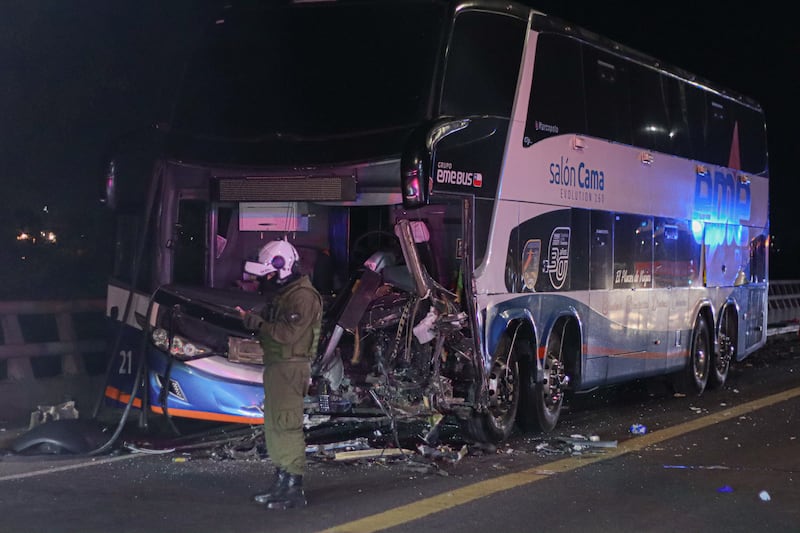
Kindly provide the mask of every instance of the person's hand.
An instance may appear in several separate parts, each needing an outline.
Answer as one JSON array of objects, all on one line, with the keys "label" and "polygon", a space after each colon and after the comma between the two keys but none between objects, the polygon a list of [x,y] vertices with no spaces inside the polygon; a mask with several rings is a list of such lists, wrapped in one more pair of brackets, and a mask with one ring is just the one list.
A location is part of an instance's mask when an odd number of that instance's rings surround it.
[{"label": "person's hand", "polygon": [[261,325],[265,322],[263,318],[259,315],[255,313],[247,311],[241,310],[240,309],[240,313],[243,313],[242,317],[245,328],[252,331],[256,331],[260,329]]}]

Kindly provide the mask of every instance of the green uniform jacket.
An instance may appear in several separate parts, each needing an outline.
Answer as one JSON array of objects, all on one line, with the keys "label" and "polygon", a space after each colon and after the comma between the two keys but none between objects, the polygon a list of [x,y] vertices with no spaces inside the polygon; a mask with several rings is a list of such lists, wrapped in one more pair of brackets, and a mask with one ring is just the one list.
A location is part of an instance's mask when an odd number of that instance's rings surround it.
[{"label": "green uniform jacket", "polygon": [[303,359],[307,360],[315,357],[318,346],[322,315],[322,299],[307,276],[302,276],[279,291],[271,306],[270,316],[266,317],[258,332],[258,337],[264,353],[264,364],[282,361]]}]

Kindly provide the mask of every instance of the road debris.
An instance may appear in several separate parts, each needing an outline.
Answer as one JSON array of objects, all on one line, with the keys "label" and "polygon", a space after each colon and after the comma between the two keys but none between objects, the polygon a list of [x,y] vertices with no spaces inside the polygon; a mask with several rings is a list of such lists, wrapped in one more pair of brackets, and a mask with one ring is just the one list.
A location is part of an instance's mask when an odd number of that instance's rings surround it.
[{"label": "road debris", "polygon": [[334,452],[332,459],[335,461],[343,461],[365,459],[374,459],[399,456],[405,456],[414,454],[413,450],[394,448],[387,448],[379,449],[371,448],[369,449],[340,451]]},{"label": "road debris", "polygon": [[439,460],[454,464],[460,461],[468,452],[468,447],[465,443],[461,449],[456,451],[449,447],[442,445],[437,447],[433,447],[422,444],[417,447],[417,449],[423,457],[431,458],[435,460]]},{"label": "road debris", "polygon": [[717,470],[730,470],[730,467],[719,465],[706,466],[700,465],[664,465],[664,469],[694,469]]},{"label": "road debris", "polygon": [[541,441],[534,448],[536,452],[546,455],[563,455],[567,454],[576,455],[580,455],[584,453],[603,453],[602,448],[616,448],[618,444],[616,440],[608,441],[594,440],[585,437],[581,435],[573,435],[569,437],[557,437]]},{"label": "road debris", "polygon": [[763,490],[759,492],[759,498],[763,501],[768,503],[771,499],[770,494],[765,490]]},{"label": "road debris", "polygon": [[629,429],[629,433],[636,435],[643,435],[647,433],[647,428],[645,425],[636,423],[637,424],[632,424]]},{"label": "road debris", "polygon": [[354,439],[331,443],[306,446],[306,454],[316,454],[324,457],[327,456],[332,458],[336,452],[363,450],[371,449],[372,447],[367,439],[362,437]]},{"label": "road debris", "polygon": [[39,405],[31,414],[28,429],[32,429],[37,426],[47,422],[58,420],[74,420],[79,418],[79,413],[75,406],[75,402],[71,400],[57,405]]},{"label": "road debris", "polygon": [[124,448],[134,453],[154,455],[168,454],[176,451],[176,448],[157,449],[147,448],[143,448],[127,442],[123,444]]}]

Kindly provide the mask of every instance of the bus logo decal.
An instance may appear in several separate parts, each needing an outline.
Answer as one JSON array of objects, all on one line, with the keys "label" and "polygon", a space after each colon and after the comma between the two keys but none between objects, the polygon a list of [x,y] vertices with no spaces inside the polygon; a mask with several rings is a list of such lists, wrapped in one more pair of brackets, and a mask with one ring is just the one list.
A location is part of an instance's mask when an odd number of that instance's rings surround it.
[{"label": "bus logo decal", "polygon": [[556,289],[561,289],[564,285],[567,278],[569,262],[570,227],[556,227],[551,234],[548,251],[548,259],[544,262],[545,272],[549,274],[551,284]]},{"label": "bus logo decal", "polygon": [[482,174],[478,172],[470,172],[455,170],[452,169],[452,163],[446,162],[439,162],[437,165],[436,179],[437,183],[452,185],[456,185],[480,188],[482,187]]},{"label": "bus logo decal", "polygon": [[725,222],[735,224],[749,220],[751,215],[751,194],[750,183],[734,179],[733,173],[729,171],[716,170],[711,176],[711,172],[697,173],[695,185],[695,211],[694,215],[696,219],[714,222]]},{"label": "bus logo decal", "polygon": [[525,244],[522,255],[522,261],[521,274],[525,288],[531,291],[535,291],[535,286],[537,281],[540,267],[541,249],[541,240],[537,239],[530,239]]}]

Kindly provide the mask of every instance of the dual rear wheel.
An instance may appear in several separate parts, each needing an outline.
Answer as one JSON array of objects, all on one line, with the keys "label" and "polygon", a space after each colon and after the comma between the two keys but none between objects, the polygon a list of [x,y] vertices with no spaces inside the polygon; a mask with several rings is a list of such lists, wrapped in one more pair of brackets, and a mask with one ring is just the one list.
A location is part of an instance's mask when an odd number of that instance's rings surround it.
[{"label": "dual rear wheel", "polygon": [[689,357],[687,364],[683,371],[675,374],[674,387],[679,393],[698,395],[702,394],[707,387],[721,387],[726,382],[731,362],[735,359],[736,351],[736,318],[734,313],[727,309],[722,314],[718,331],[718,349],[715,353],[712,332],[712,327],[703,315],[698,315],[693,329]]},{"label": "dual rear wheel", "polygon": [[[519,326],[514,334],[505,336],[498,347],[488,379],[488,401],[486,411],[476,412],[464,422],[463,426],[469,437],[482,442],[501,442],[511,436],[516,424],[524,431],[551,432],[555,427],[562,411],[565,390],[569,380],[566,373],[565,351],[562,347],[561,336],[555,334],[541,363],[542,373],[537,372],[535,353],[535,342],[530,335],[520,335]],[[567,329],[562,327],[561,335]]]}]

